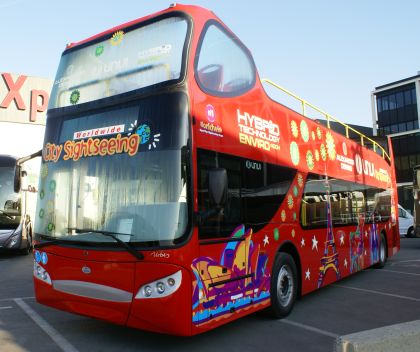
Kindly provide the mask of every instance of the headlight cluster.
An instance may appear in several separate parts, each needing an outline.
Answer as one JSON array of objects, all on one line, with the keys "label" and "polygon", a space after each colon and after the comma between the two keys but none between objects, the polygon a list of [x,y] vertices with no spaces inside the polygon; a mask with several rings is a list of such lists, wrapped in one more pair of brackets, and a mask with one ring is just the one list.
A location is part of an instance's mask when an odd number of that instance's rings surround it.
[{"label": "headlight cluster", "polygon": [[34,256],[34,276],[38,279],[52,286],[52,282],[50,277],[48,273],[40,264],[46,265],[48,262],[48,257],[47,253],[38,251],[35,251]]},{"label": "headlight cluster", "polygon": [[140,288],[135,298],[138,299],[156,298],[160,298],[168,296],[172,294],[180,287],[182,279],[182,273],[180,269],[179,271],[171,275],[149,283],[140,287]]},{"label": "headlight cluster", "polygon": [[34,261],[34,276],[38,279],[50,285],[52,285],[52,282],[50,277],[47,271],[41,266]]},{"label": "headlight cluster", "polygon": [[14,231],[12,235],[7,242],[6,246],[4,247],[8,248],[13,249],[11,248],[18,247],[20,244],[20,239],[22,235],[22,224],[20,223],[18,227]]}]

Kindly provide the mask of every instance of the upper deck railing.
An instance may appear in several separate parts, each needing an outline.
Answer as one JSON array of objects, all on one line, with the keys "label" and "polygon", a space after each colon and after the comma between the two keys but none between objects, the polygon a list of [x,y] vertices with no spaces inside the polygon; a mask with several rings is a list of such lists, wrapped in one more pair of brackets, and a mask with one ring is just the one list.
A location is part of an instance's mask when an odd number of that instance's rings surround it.
[{"label": "upper deck railing", "polygon": [[[334,121],[344,127],[346,137],[349,138],[349,131],[355,133],[360,139],[360,144],[365,147],[372,148],[375,153],[379,151],[384,159],[389,161],[391,160],[389,155],[383,147],[375,141],[355,129],[315,106],[286,89],[268,79],[262,79],[261,82],[269,84],[274,87],[280,90],[300,102],[302,109],[301,114],[306,117],[309,117],[306,115],[307,107],[309,107],[324,116],[327,122],[327,127],[330,128],[330,121]],[[365,144],[368,142],[370,144]]]}]

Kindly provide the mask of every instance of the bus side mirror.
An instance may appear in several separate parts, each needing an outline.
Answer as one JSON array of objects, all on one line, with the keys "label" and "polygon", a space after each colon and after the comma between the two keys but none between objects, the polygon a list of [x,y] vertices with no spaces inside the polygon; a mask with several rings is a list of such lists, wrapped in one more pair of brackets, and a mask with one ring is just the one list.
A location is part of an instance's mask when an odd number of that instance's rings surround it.
[{"label": "bus side mirror", "polygon": [[16,165],[15,169],[14,180],[14,191],[15,193],[19,193],[21,189],[21,171],[22,173],[21,167],[20,165]]},{"label": "bus side mirror", "polygon": [[225,206],[227,199],[227,194],[228,184],[227,173],[226,169],[218,168],[216,169],[211,169],[208,171],[209,193],[209,198],[211,206],[213,206],[217,209],[221,209]]}]

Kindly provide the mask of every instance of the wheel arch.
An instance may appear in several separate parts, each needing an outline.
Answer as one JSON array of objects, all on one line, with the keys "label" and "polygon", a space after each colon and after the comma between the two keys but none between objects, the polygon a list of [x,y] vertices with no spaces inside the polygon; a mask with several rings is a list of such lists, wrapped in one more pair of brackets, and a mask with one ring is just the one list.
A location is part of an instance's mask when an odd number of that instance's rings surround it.
[{"label": "wheel arch", "polygon": [[300,258],[299,253],[295,245],[290,241],[285,241],[287,242],[282,243],[278,250],[276,254],[281,252],[289,254],[293,259],[296,265],[298,286],[297,293],[298,297],[301,297],[302,280],[301,279],[301,262]]},{"label": "wheel arch", "polygon": [[[380,233],[380,235],[383,235],[384,240],[385,238],[385,243],[386,249],[385,251],[386,259],[389,258],[389,252],[388,254],[389,248],[387,234],[385,229],[382,229]],[[381,238],[382,241],[382,236],[380,236]]]}]

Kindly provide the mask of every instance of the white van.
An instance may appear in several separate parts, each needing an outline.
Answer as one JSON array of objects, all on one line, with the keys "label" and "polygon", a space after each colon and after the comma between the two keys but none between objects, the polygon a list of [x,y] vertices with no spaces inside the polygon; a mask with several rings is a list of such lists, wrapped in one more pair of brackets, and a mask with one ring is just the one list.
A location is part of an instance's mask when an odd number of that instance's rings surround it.
[{"label": "white van", "polygon": [[400,236],[411,237],[415,236],[414,235],[414,220],[412,215],[400,205],[398,205],[399,221],[399,228]]}]

